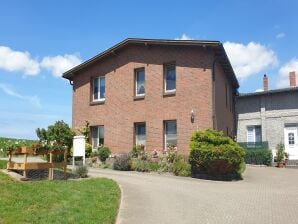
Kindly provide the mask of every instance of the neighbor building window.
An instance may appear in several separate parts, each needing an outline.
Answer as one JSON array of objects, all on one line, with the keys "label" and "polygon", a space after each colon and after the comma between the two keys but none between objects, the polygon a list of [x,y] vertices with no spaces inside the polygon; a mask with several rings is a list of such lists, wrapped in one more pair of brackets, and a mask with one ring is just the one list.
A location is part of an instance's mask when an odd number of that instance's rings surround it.
[{"label": "neighbor building window", "polygon": [[93,101],[104,101],[105,99],[105,77],[100,77],[93,79]]},{"label": "neighbor building window", "polygon": [[135,70],[135,95],[138,96],[144,96],[145,94],[145,70],[143,69],[139,69]]},{"label": "neighbor building window", "polygon": [[176,90],[176,69],[175,65],[171,64],[167,64],[169,65],[165,65],[164,70],[164,84],[165,92],[175,92]]},{"label": "neighbor building window", "polygon": [[146,123],[135,123],[135,145],[137,146],[141,146],[142,144],[145,148],[146,144]]},{"label": "neighbor building window", "polygon": [[96,127],[91,127],[92,144],[92,148],[95,149],[96,149],[100,146],[103,146],[104,144],[104,126],[94,126]]},{"label": "neighbor building window", "polygon": [[295,140],[294,133],[288,133],[288,144],[291,145],[295,145]]},{"label": "neighbor building window", "polygon": [[176,147],[177,147],[177,127],[176,120],[172,120],[168,121],[164,121],[164,132],[165,144],[165,148],[166,150],[169,145]]},{"label": "neighbor building window", "polygon": [[250,143],[261,142],[262,140],[261,126],[247,126],[247,142]]}]

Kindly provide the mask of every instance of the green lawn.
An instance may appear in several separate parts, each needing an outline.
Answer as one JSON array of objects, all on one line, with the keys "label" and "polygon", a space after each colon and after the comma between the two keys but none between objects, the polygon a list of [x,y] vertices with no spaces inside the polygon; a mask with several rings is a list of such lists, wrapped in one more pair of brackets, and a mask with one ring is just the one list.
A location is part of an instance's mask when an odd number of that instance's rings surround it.
[{"label": "green lawn", "polygon": [[12,180],[6,175],[0,172],[0,223],[88,223],[115,223],[120,197],[120,190],[117,184],[113,181],[108,179],[102,178],[77,181],[46,181],[24,182],[16,182]]},{"label": "green lawn", "polygon": [[7,167],[7,161],[3,160],[0,160],[0,169],[6,169]]}]

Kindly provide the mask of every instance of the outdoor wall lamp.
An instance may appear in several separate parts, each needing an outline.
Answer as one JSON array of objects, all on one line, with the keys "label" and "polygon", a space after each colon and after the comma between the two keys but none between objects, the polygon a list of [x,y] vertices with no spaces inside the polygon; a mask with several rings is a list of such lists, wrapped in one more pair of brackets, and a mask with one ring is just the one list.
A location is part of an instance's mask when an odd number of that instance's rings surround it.
[{"label": "outdoor wall lamp", "polygon": [[195,117],[194,112],[192,108],[190,115],[191,115],[191,123],[195,123],[194,122]]}]

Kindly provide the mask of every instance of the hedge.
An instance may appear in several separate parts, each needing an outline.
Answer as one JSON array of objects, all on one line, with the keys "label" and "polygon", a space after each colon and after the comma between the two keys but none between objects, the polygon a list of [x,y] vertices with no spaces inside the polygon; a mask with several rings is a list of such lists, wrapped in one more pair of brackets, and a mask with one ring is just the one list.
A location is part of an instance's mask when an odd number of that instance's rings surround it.
[{"label": "hedge", "polygon": [[249,164],[264,165],[270,166],[272,163],[272,157],[273,159],[272,151],[267,149],[249,149],[251,150],[246,150],[245,161],[245,163]]}]

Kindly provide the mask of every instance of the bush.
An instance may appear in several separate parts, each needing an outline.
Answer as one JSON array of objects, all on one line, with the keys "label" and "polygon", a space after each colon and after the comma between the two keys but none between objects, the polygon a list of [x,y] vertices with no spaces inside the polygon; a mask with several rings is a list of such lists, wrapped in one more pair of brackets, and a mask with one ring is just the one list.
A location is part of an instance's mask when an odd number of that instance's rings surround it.
[{"label": "bush", "polygon": [[121,154],[117,156],[116,155],[113,165],[113,169],[115,170],[126,171],[130,170],[131,166],[130,165],[130,156],[127,154]]},{"label": "bush", "polygon": [[85,157],[89,158],[91,156],[92,150],[92,145],[88,143],[85,143]]},{"label": "bush", "polygon": [[159,163],[155,162],[150,162],[149,165],[149,171],[156,172],[160,169],[160,167]]},{"label": "bush", "polygon": [[140,155],[141,151],[142,151],[141,146],[137,145],[138,146],[134,146],[130,153],[130,155],[132,158],[136,158]]},{"label": "bush", "polygon": [[264,165],[270,166],[272,164],[272,160],[273,156],[271,150],[263,149],[254,149],[250,150],[246,150],[245,161],[245,163],[249,164]]},{"label": "bush", "polygon": [[87,166],[81,165],[80,164],[77,168],[76,166],[75,173],[76,174],[81,178],[86,178],[88,175],[88,170]]},{"label": "bush", "polygon": [[202,177],[210,179],[230,179],[241,178],[242,166],[243,161],[244,163],[245,151],[239,145],[230,138],[224,136],[222,132],[220,132],[208,129],[204,131],[195,131],[192,136],[190,142],[190,156],[189,160],[191,165],[191,172],[193,176],[198,177]]},{"label": "bush", "polygon": [[135,171],[144,172],[149,172],[150,170],[150,162],[146,160],[137,159],[133,159],[131,162],[131,169]]},{"label": "bush", "polygon": [[191,166],[186,159],[182,156],[178,156],[174,162],[172,166],[172,172],[177,176],[190,176],[191,174]]},{"label": "bush", "polygon": [[107,147],[101,147],[98,149],[99,159],[103,162],[105,162],[108,157],[110,156],[111,152],[109,148]]}]

